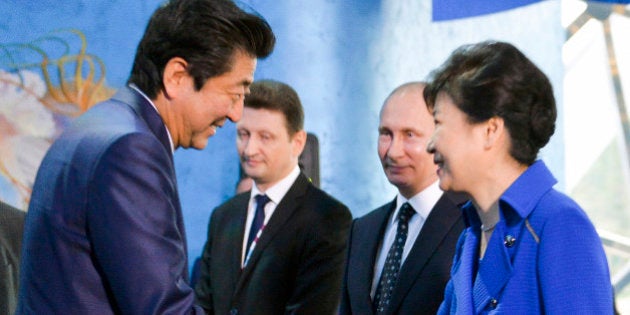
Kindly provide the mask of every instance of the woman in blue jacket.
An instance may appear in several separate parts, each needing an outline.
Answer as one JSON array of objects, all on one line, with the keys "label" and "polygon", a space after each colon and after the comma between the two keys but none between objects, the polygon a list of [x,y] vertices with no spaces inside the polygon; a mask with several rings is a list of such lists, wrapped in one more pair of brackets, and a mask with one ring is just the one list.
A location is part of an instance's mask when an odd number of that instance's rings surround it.
[{"label": "woman in blue jacket", "polygon": [[445,291],[445,299],[440,308],[439,314],[479,314],[494,313],[517,314],[613,314],[612,290],[606,257],[600,240],[590,220],[577,203],[553,188],[556,180],[542,161],[537,159],[538,152],[549,140],[555,129],[556,109],[551,85],[547,77],[513,45],[500,42],[483,42],[458,48],[441,67],[432,73],[432,79],[424,91],[425,100],[433,110],[436,128],[428,147],[439,167],[440,189],[466,192],[472,199],[463,209],[467,225],[459,240],[451,271],[451,279]]}]

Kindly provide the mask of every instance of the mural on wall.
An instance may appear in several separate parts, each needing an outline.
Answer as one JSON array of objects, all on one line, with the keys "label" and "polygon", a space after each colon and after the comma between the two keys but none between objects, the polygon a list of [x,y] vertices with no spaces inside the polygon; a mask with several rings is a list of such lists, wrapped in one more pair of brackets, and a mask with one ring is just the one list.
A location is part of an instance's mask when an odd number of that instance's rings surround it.
[{"label": "mural on wall", "polygon": [[105,84],[105,65],[98,57],[87,52],[87,41],[82,31],[71,29],[51,32],[27,43],[16,43],[0,44],[0,198],[22,209],[27,207],[38,166],[51,143],[71,118],[78,116],[94,104],[110,97],[114,91]]},{"label": "mural on wall", "polygon": [[[491,38],[506,40],[526,48],[529,55],[540,63],[556,82],[562,82],[560,50],[564,32],[555,28],[560,5],[555,1],[545,1],[500,13],[450,21],[433,22],[431,0],[363,0],[291,1],[241,0],[267,19],[278,38],[276,49],[270,57],[258,63],[255,79],[269,78],[287,82],[296,89],[305,108],[305,128],[319,139],[320,186],[349,207],[357,217],[394,198],[395,192],[383,173],[376,151],[378,115],[383,100],[394,87],[404,82],[424,79],[428,72],[443,62],[448,53],[461,44]],[[25,210],[36,168],[47,147],[72,117],[98,100],[78,101],[96,95],[95,87],[110,93],[109,88],[124,86],[132,65],[134,53],[150,15],[164,0],[116,1],[61,1],[41,0],[37,1],[0,1],[0,68],[2,79],[0,97],[0,160],[7,171],[0,171],[0,199]],[[191,263],[201,252],[207,236],[208,220],[213,209],[233,195],[238,176],[238,157],[236,153],[234,124],[228,123],[213,137],[205,150],[176,150],[175,164]],[[19,131],[16,107],[28,112],[32,121]],[[552,170],[561,170],[562,153],[559,149],[550,154]],[[18,134],[40,144],[27,146],[23,140],[10,140]],[[30,105],[14,105],[9,102],[9,94],[19,95],[20,102]],[[103,64],[107,65],[107,84]],[[39,94],[30,91],[37,85]],[[23,165],[22,169],[6,165]]]}]

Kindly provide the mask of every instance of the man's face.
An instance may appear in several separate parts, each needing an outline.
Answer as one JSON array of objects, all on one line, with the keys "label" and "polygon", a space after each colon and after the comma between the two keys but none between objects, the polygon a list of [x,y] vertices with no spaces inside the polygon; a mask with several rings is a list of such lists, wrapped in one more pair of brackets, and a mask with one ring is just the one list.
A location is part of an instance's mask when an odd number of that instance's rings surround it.
[{"label": "man's face", "polygon": [[183,118],[179,140],[179,145],[185,148],[191,147],[202,150],[207,144],[208,138],[214,135],[217,127],[222,127],[227,119],[236,122],[240,120],[243,110],[243,104],[244,96],[249,93],[249,87],[253,81],[254,72],[256,67],[256,58],[239,51],[234,54],[232,69],[227,73],[208,79],[199,91],[195,91],[193,78],[189,76],[188,91],[176,105],[181,107],[180,112]]},{"label": "man's face", "polygon": [[304,131],[300,131],[291,137],[288,132],[286,119],[281,112],[262,109],[244,108],[242,119],[237,124],[237,148],[244,172],[255,181],[257,187],[263,191],[289,174],[297,164],[299,155],[303,148],[304,143],[301,139]]},{"label": "man's face", "polygon": [[388,99],[381,112],[379,128],[378,153],[385,173],[390,183],[397,187],[400,193],[408,199],[424,189],[436,180],[436,167],[433,162],[433,156],[425,150],[434,128],[433,118],[425,105],[421,89],[408,88],[395,94]]}]

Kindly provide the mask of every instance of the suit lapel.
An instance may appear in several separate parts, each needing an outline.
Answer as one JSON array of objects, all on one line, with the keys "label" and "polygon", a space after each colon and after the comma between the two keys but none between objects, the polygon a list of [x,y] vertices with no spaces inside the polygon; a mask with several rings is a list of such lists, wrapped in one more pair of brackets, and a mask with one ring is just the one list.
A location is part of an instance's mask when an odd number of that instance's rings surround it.
[{"label": "suit lapel", "polygon": [[366,222],[362,222],[362,229],[355,235],[353,235],[353,240],[357,240],[357,243],[352,245],[352,250],[357,252],[350,255],[356,259],[360,259],[363,261],[354,261],[348,262],[353,265],[349,270],[348,279],[357,279],[348,281],[353,284],[352,291],[357,290],[352,295],[354,299],[358,299],[358,305],[366,305],[367,307],[362,310],[368,314],[372,314],[373,310],[370,294],[371,292],[377,253],[387,225],[390,215],[395,208],[395,200],[385,205],[375,212],[374,217],[365,217]]},{"label": "suit lapel", "polygon": [[[173,155],[173,151],[166,127],[162,118],[154,106],[142,95],[138,91],[128,86],[126,86],[119,89],[112,99],[116,101],[121,102],[128,106],[144,121],[151,132],[163,146],[170,161],[170,169],[166,170],[171,178],[171,184],[173,185],[174,193],[171,197],[173,203],[176,208],[177,225],[179,230],[184,252],[187,258],[187,244],[183,218],[177,185]],[[184,275],[188,277],[188,268],[184,268]]]},{"label": "suit lapel", "polygon": [[446,194],[443,194],[430,213],[423,226],[408,256],[401,267],[398,282],[393,293],[390,309],[395,311],[399,305],[403,301],[405,296],[422,272],[426,264],[438,248],[440,244],[460,217],[460,211],[454,203],[450,200]]},{"label": "suit lapel", "polygon": [[475,309],[479,312],[489,303],[492,298],[496,298],[500,292],[508,282],[512,274],[513,270],[510,256],[507,249],[504,244],[504,236],[509,235],[515,236],[517,240],[520,236],[515,229],[508,229],[503,219],[497,225],[492,235],[483,259],[480,263],[479,267],[479,271],[473,287],[473,297]]},{"label": "suit lapel", "polygon": [[231,287],[236,288],[238,282],[242,271],[241,267],[242,263],[243,237],[244,233],[249,202],[251,191],[240,195],[235,199],[234,212],[234,216],[231,221],[233,225],[229,228],[236,237],[230,237],[230,248],[232,249],[229,255],[228,267],[230,271]]},{"label": "suit lapel", "polygon": [[[142,95],[137,91],[129,86],[125,86],[117,91],[112,99],[123,103],[131,107],[136,114],[144,121],[151,132],[163,146],[170,161],[170,169],[166,170],[170,177],[174,192],[171,196],[173,205],[176,209],[176,217],[178,229],[185,257],[188,257],[186,237],[182,211],[179,196],[173,156],[173,150],[166,127],[162,118],[154,106]],[[188,268],[183,268],[183,273],[184,277],[188,278]]]},{"label": "suit lapel", "polygon": [[242,272],[236,287],[236,292],[240,291],[244,284],[255,267],[262,254],[267,247],[300,205],[307,190],[310,184],[307,177],[302,172],[298,177],[287,193],[282,199],[276,208],[273,214],[269,220],[247,264]]}]

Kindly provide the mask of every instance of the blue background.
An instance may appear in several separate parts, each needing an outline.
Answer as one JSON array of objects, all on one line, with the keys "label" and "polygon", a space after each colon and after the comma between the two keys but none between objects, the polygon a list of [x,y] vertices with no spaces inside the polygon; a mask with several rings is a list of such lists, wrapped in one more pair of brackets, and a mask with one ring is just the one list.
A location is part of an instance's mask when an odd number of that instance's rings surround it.
[{"label": "blue background", "polygon": [[[320,145],[320,182],[322,188],[349,206],[357,217],[394,198],[395,192],[382,173],[376,152],[378,114],[382,101],[393,88],[407,81],[424,79],[431,69],[439,65],[453,49],[464,43],[492,38],[511,41],[521,48],[548,73],[559,91],[562,79],[561,54],[564,33],[559,24],[559,4],[550,1],[495,15],[450,22],[432,23],[431,0],[398,0],[394,1],[356,0],[274,1],[253,0],[245,2],[267,19],[277,36],[277,48],[268,59],[259,62],[256,79],[271,78],[291,84],[299,94],[305,107],[307,130],[318,137]],[[107,84],[116,89],[125,84],[137,46],[151,13],[162,1],[153,0],[133,1],[112,0],[72,1],[39,0],[35,1],[0,0],[0,44],[29,42],[56,29],[78,29],[86,35],[88,52],[105,61]],[[210,141],[205,151],[178,150],[175,155],[176,167],[188,238],[190,262],[199,255],[206,238],[208,219],[213,208],[233,195],[238,175],[234,124],[227,124]],[[546,161],[562,181],[561,125]]]}]

